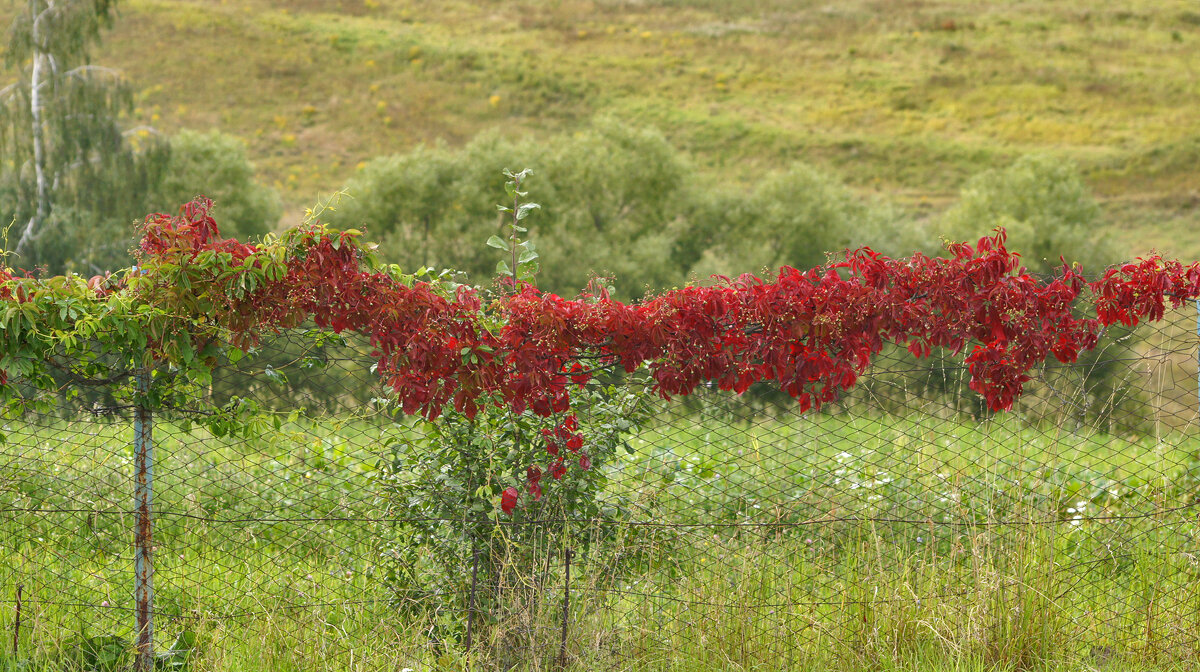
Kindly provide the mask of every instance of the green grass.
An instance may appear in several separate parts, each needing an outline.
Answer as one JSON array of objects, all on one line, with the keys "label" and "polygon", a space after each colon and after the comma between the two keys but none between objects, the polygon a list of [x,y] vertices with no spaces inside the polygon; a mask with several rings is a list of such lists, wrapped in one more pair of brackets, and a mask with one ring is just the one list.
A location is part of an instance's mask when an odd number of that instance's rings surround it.
[{"label": "green grass", "polygon": [[[572,615],[568,649],[577,669],[673,670],[1187,670],[1200,644],[1191,542],[1198,530],[1186,506],[1196,494],[1195,439],[1180,433],[1069,431],[1008,415],[982,424],[924,414],[900,418],[857,411],[738,419],[739,406],[715,404],[666,413],[635,439],[605,497],[627,507],[632,525],[584,526],[575,537],[580,554],[572,568]],[[168,643],[184,629],[198,634],[193,670],[286,670],[465,669],[461,643],[432,648],[427,634],[453,616],[397,610],[381,580],[388,561],[378,553],[388,526],[344,519],[379,517],[383,502],[372,477],[382,438],[401,429],[359,421],[285,426],[262,441],[234,441],[159,422],[155,544],[159,642]],[[51,421],[44,428],[8,421],[0,470],[0,631],[13,632],[12,593],[19,582],[26,590],[19,658],[51,670],[86,635],[130,635],[131,518],[131,432],[127,426]],[[557,559],[540,581],[509,569],[502,617],[477,626],[476,639],[490,656],[519,655],[517,669],[550,670],[557,651],[562,575]],[[0,649],[0,670],[14,664],[7,646]],[[526,577],[546,591],[528,592]]]},{"label": "green grass", "polygon": [[533,137],[580,128],[597,113],[659,127],[700,165],[749,183],[765,172],[801,159],[835,172],[863,192],[878,192],[919,212],[934,212],[950,203],[966,177],[1030,151],[1047,151],[1079,162],[1108,206],[1105,212],[1120,240],[1139,253],[1151,243],[1168,253],[1196,259],[1200,246],[1188,232],[1196,219],[1197,164],[1200,33],[1195,7],[1185,1],[1063,3],[1040,0],[1001,4],[963,1],[883,3],[866,0],[839,2],[541,0],[507,3],[346,0],[128,0],[96,61],[121,68],[142,87],[136,119],[166,129],[217,127],[246,139],[266,180],[283,190],[291,223],[316,197],[339,189],[362,160],[440,140],[456,145],[491,127]]}]

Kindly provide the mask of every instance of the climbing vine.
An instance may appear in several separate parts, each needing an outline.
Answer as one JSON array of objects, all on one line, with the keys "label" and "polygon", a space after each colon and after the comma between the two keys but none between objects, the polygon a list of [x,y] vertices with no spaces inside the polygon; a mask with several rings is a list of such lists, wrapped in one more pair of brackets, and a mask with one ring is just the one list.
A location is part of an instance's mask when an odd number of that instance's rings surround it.
[{"label": "climbing vine", "polygon": [[[137,395],[128,376],[139,369],[197,386],[207,384],[220,358],[235,359],[266,335],[309,322],[334,332],[357,332],[370,340],[377,371],[403,412],[435,419],[449,408],[472,419],[486,405],[553,419],[544,439],[548,467],[529,466],[527,490],[539,495],[546,475],[562,477],[563,450],[581,454],[574,462],[586,470],[590,463],[572,412],[572,394],[603,370],[647,371],[654,392],[665,398],[689,394],[707,381],[739,394],[758,381],[775,383],[807,410],[833,400],[855,383],[886,344],[899,344],[920,358],[938,346],[963,355],[971,373],[970,385],[994,411],[1012,408],[1033,368],[1051,356],[1066,363],[1096,346],[1105,326],[1161,319],[1166,308],[1200,296],[1200,266],[1149,256],[1110,270],[1093,283],[1069,266],[1047,281],[1030,276],[1006,245],[1003,230],[974,244],[952,243],[946,256],[890,259],[864,247],[815,270],[781,269],[774,278],[719,278],[714,286],[687,286],[630,305],[612,299],[601,289],[572,300],[537,290],[527,274],[508,265],[505,291],[491,292],[378,263],[358,230],[333,230],[315,220],[254,245],[221,237],[207,199],[197,199],[174,214],[147,217],[135,265],[118,273],[86,279],[75,275],[40,278],[0,269],[0,395],[11,407],[36,401],[9,383],[15,375],[37,390],[55,392],[62,377],[110,381],[129,397]],[[515,228],[511,240],[496,239],[522,266],[537,256],[517,245]],[[138,401],[152,405],[172,402],[153,388]],[[520,494],[514,489],[503,493],[502,508],[511,512]],[[1080,314],[1084,295],[1091,297],[1094,314]]]}]

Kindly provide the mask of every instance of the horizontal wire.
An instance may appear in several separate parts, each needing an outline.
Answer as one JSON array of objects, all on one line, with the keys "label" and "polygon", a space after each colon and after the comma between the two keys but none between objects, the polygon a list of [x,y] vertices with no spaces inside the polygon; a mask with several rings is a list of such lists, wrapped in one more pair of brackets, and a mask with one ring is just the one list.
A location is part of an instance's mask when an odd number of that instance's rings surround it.
[{"label": "horizontal wire", "polygon": [[[512,520],[464,521],[459,518],[431,517],[309,517],[283,518],[219,518],[172,511],[156,511],[153,515],[194,520],[201,522],[233,524],[268,523],[430,523],[434,522],[465,523],[473,525],[514,527],[577,523],[587,526],[612,527],[697,528],[780,528],[803,527],[833,523],[884,523],[929,526],[981,527],[1020,527],[1145,519],[1200,507],[1200,501],[1137,514],[1096,516],[1076,516],[1039,520],[939,521],[927,518],[865,517],[857,516],[827,517],[802,521],[721,522],[671,523],[666,522],[555,518],[526,521]],[[139,514],[136,510],[46,509],[0,508],[0,513],[18,513],[27,515],[84,513],[93,515],[132,516]]]}]

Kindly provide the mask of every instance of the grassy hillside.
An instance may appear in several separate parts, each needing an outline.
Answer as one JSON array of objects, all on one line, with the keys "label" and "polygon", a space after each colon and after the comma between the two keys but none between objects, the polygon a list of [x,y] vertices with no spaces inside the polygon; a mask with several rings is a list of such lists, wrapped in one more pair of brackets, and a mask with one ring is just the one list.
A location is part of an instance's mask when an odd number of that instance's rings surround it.
[{"label": "grassy hillside", "polygon": [[859,190],[876,191],[919,212],[934,212],[951,203],[966,177],[1036,149],[1079,161],[1104,204],[1117,238],[1137,252],[1154,246],[1173,254],[1199,258],[1200,137],[1200,9],[1187,0],[1057,2],[1042,0],[1008,2],[843,0],[835,3],[800,0],[478,0],[124,0],[117,24],[95,61],[123,68],[142,87],[140,117],[166,130],[216,127],[244,138],[266,180],[281,189],[293,221],[304,205],[340,187],[364,159],[442,140],[456,146],[489,127],[536,135],[577,128],[599,112],[658,128],[702,165],[742,182],[799,158],[829,170]]}]

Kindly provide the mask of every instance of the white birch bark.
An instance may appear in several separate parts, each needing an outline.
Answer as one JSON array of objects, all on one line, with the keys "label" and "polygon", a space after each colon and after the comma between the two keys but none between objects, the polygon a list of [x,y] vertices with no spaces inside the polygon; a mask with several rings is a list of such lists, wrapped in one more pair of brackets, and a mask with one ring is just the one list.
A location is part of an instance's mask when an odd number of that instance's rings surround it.
[{"label": "white birch bark", "polygon": [[[36,236],[49,211],[49,186],[46,179],[44,139],[43,134],[41,88],[43,84],[43,69],[46,57],[43,50],[39,27],[42,18],[53,9],[53,0],[51,0],[46,8],[35,16],[31,26],[33,47],[33,57],[30,98],[36,191],[36,211],[26,225],[15,249],[18,256]],[[30,0],[30,11],[32,15],[36,10],[36,0]]]}]

